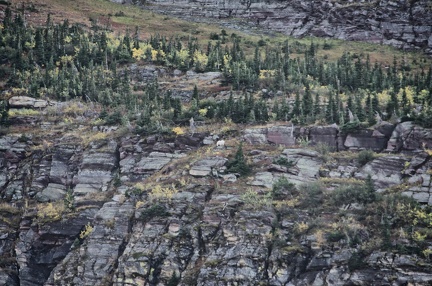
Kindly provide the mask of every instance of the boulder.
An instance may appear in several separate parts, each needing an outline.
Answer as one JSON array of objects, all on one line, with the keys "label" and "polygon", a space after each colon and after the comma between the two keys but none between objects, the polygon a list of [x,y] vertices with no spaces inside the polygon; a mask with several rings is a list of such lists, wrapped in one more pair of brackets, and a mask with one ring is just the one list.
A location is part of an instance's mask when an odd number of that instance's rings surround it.
[{"label": "boulder", "polygon": [[377,188],[385,188],[402,183],[402,170],[404,169],[405,163],[409,161],[409,158],[403,155],[396,156],[386,156],[378,157],[372,161],[368,163],[356,172],[354,173],[354,177],[360,179],[366,179],[369,174],[374,182],[374,183]]},{"label": "boulder", "polygon": [[283,126],[273,126],[268,128],[267,133],[267,138],[268,142],[273,143],[277,145],[293,146],[296,145],[296,139],[295,139],[293,127]]},{"label": "boulder", "polygon": [[183,145],[197,147],[201,145],[202,141],[205,137],[207,135],[203,134],[196,133],[192,135],[194,136],[183,135],[179,136],[176,137],[175,142],[177,146],[185,146]]},{"label": "boulder", "polygon": [[319,157],[319,153],[313,150],[301,149],[285,149],[282,153],[287,156],[288,160],[295,162],[295,166],[289,169],[288,174],[284,174],[285,177],[294,184],[298,185],[311,182],[317,180],[319,176],[320,166],[321,168],[322,161]]},{"label": "boulder", "polygon": [[348,134],[345,139],[344,146],[351,150],[371,149],[371,150],[379,152],[383,150],[387,145],[387,138],[380,132],[376,130],[366,129],[362,129]]},{"label": "boulder", "polygon": [[161,169],[167,164],[171,161],[171,159],[166,157],[144,157],[138,162],[136,164],[133,169],[134,174],[135,173],[142,173],[150,171],[160,170]]},{"label": "boulder", "polygon": [[256,186],[260,186],[268,188],[272,188],[275,181],[275,179],[272,173],[270,172],[258,172],[250,183],[251,185]]},{"label": "boulder", "polygon": [[382,121],[382,122],[375,126],[374,125],[374,129],[383,135],[387,138],[390,138],[396,126],[393,124],[386,121]]},{"label": "boulder", "polygon": [[223,157],[216,156],[214,157],[208,157],[204,159],[197,161],[192,167],[189,171],[189,174],[196,177],[204,177],[210,175],[214,170],[217,174],[219,168],[225,165],[225,164],[228,160],[227,159]]},{"label": "boulder", "polygon": [[256,128],[252,129],[245,129],[244,132],[243,139],[250,144],[257,145],[263,144],[267,144],[268,143],[267,138],[267,129],[265,128]]},{"label": "boulder", "polygon": [[48,106],[48,102],[47,101],[26,96],[15,96],[9,99],[9,107],[14,108],[44,108]]},{"label": "boulder", "polygon": [[36,199],[40,202],[52,202],[56,201],[61,200],[65,197],[66,193],[66,187],[63,185],[52,183],[51,183],[41,192],[36,194]]},{"label": "boulder", "polygon": [[398,124],[394,130],[387,145],[387,151],[397,152],[400,151],[412,151],[419,150],[423,149],[423,145],[427,148],[432,148],[432,129],[424,128],[420,126],[416,125],[413,122],[409,121]]},{"label": "boulder", "polygon": [[319,143],[325,144],[329,146],[331,150],[336,151],[338,150],[338,138],[339,130],[337,126],[338,125],[333,125],[329,126],[314,126],[310,128],[309,138],[311,142],[315,145]]}]

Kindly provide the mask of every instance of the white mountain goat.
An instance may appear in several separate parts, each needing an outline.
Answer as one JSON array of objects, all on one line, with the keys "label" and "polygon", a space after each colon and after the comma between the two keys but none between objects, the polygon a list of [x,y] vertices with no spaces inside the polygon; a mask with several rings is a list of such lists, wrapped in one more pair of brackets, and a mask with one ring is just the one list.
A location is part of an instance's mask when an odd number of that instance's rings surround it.
[{"label": "white mountain goat", "polygon": [[216,146],[219,147],[224,147],[225,145],[225,140],[219,140],[218,142],[217,140]]}]

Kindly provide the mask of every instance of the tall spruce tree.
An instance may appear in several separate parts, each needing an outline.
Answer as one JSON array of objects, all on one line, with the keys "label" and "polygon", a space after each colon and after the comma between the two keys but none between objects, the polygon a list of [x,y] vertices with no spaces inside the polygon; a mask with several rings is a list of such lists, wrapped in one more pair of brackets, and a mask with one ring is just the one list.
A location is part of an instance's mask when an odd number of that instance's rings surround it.
[{"label": "tall spruce tree", "polygon": [[296,93],[295,98],[295,99],[292,110],[291,115],[292,113],[292,117],[300,117],[301,115],[301,108],[300,97],[299,93]]}]

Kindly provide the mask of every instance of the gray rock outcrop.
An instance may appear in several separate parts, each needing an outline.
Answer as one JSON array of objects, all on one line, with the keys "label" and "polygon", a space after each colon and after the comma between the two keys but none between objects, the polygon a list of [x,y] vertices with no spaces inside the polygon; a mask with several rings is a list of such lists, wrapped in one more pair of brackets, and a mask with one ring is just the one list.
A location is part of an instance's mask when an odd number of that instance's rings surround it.
[{"label": "gray rock outcrop", "polygon": [[[253,30],[253,27],[282,33],[298,37],[308,36],[328,37],[346,40],[362,41],[390,45],[403,49],[409,49],[422,50],[428,53],[432,53],[432,11],[428,0],[410,1],[412,2],[386,0],[373,2],[357,0],[344,2],[324,1],[313,1],[309,2],[299,1],[210,1],[206,0],[190,1],[184,0],[178,1],[152,0],[147,2],[144,8],[194,21],[210,21],[207,19],[216,18],[223,23],[223,19],[232,17],[246,19],[248,24],[243,24],[242,30]],[[234,26],[227,22],[226,25]]]},{"label": "gray rock outcrop", "polygon": [[[385,285],[390,280],[399,285],[406,283],[430,285],[432,278],[428,258],[421,254],[398,252],[398,245],[410,247],[412,242],[401,233],[395,240],[392,251],[378,250],[379,246],[368,252],[361,252],[360,242],[371,246],[381,242],[381,229],[376,233],[367,225],[350,219],[368,207],[360,205],[334,206],[334,213],[321,211],[320,193],[311,187],[318,181],[327,187],[321,196],[328,196],[341,185],[360,184],[371,174],[375,190],[397,192],[424,205],[432,205],[431,157],[427,150],[430,131],[413,124],[401,123],[393,130],[393,125],[381,125],[369,130],[352,150],[373,148],[368,141],[376,130],[387,140],[398,142],[399,149],[377,154],[368,162],[361,165],[355,152],[319,153],[320,144],[327,144],[337,150],[355,133],[344,134],[335,126],[296,128],[289,126],[273,126],[245,129],[243,135],[246,160],[255,168],[247,179],[224,173],[226,163],[233,154],[233,149],[216,147],[214,142],[203,147],[203,141],[209,139],[208,134],[186,135],[175,137],[126,135],[119,138],[96,140],[87,144],[80,137],[51,135],[52,145],[34,135],[26,138],[17,133],[0,137],[0,258],[0,284],[9,285],[165,285],[176,282],[181,285],[257,284],[282,285]],[[273,185],[283,177],[293,184],[274,198]],[[366,216],[365,220],[383,227],[378,218]],[[421,252],[430,248],[430,240],[426,239]],[[113,132],[102,127],[94,132]]]},{"label": "gray rock outcrop", "polygon": [[46,100],[31,98],[33,97],[23,96],[14,96],[9,99],[9,106],[12,108],[44,108],[48,106],[48,102]]}]

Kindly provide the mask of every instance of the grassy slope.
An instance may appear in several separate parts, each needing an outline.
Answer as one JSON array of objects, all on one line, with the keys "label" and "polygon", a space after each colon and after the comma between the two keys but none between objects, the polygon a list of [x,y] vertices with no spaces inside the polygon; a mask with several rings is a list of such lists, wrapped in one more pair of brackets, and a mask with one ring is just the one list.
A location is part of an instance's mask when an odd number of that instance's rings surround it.
[{"label": "grassy slope", "polygon": [[[90,27],[91,25],[90,18],[98,21],[99,25],[106,26],[114,31],[123,33],[127,30],[133,32],[138,25],[141,39],[147,38],[152,34],[158,33],[169,37],[174,36],[187,37],[191,35],[197,37],[202,44],[206,44],[210,33],[220,33],[221,27],[216,24],[212,25],[200,23],[193,23],[167,16],[158,14],[135,7],[113,3],[107,0],[27,0],[23,1],[13,1],[13,8],[21,7],[23,2],[28,7],[33,3],[37,11],[27,11],[27,20],[35,25],[44,25],[48,13],[51,13],[54,21],[60,22],[67,18],[71,22],[78,22]],[[326,41],[333,46],[330,50],[319,49],[318,56],[326,57],[330,60],[334,60],[340,57],[344,51],[360,54],[368,53],[373,64],[376,60],[385,66],[392,65],[394,55],[400,61],[403,57],[415,69],[422,68],[427,69],[432,62],[430,58],[420,53],[408,53],[386,46],[365,43],[315,38],[294,39],[288,38],[290,40],[309,45],[312,41],[321,45]],[[281,35],[270,38],[257,35],[249,35],[238,31],[226,29],[228,34],[235,33],[245,39],[246,43],[255,42],[263,38],[269,46],[284,42],[288,37]],[[254,49],[252,45],[246,45],[246,54],[252,55]],[[121,12],[125,16],[116,16]],[[302,56],[301,51],[297,56]]]}]

